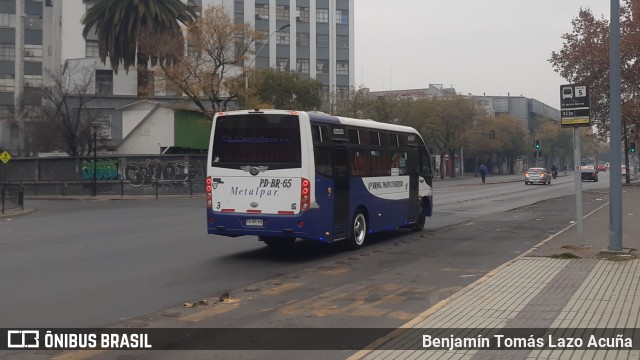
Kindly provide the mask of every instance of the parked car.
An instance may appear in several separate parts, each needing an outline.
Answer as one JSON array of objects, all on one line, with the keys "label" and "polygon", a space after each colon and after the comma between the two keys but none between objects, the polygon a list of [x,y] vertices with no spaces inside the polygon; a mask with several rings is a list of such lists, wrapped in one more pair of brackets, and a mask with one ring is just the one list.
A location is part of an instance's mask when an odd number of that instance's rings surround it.
[{"label": "parked car", "polygon": [[551,184],[551,173],[547,169],[543,168],[529,168],[525,173],[525,185],[537,183],[546,184]]},{"label": "parked car", "polygon": [[606,165],[602,164],[601,164],[597,166],[597,170],[598,172],[602,171],[606,172],[607,170],[607,169]]},{"label": "parked car", "polygon": [[582,181],[587,180],[591,180],[595,182],[599,181],[598,180],[598,171],[595,165],[585,165],[580,167],[581,173],[581,179]]}]

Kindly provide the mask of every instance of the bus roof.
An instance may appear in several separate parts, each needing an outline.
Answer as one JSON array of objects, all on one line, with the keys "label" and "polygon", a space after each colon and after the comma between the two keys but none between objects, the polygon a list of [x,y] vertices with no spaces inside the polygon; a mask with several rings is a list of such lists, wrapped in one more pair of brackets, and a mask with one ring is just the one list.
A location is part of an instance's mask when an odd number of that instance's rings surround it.
[{"label": "bus roof", "polygon": [[417,130],[411,127],[402,125],[392,124],[377,121],[369,119],[358,119],[331,115],[322,112],[310,111],[278,110],[280,109],[253,109],[251,110],[239,110],[216,113],[222,115],[233,115],[253,113],[268,113],[291,114],[292,112],[299,113],[306,113],[312,121],[335,124],[341,124],[353,126],[357,126],[392,131],[414,133],[418,134]]}]

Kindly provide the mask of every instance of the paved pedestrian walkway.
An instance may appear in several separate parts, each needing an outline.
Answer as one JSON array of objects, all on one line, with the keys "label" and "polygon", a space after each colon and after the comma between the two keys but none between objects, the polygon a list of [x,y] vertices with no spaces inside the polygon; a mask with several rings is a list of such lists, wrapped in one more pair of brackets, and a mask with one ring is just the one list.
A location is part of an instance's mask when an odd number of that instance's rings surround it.
[{"label": "paved pedestrian walkway", "polygon": [[[583,234],[572,225],[544,240],[528,252],[503,265],[449,298],[432,307],[399,329],[368,347],[376,350],[362,350],[348,359],[560,359],[640,359],[640,261],[636,258],[640,244],[640,185],[623,186],[623,252],[609,251],[609,202],[585,216]],[[493,334],[500,331],[505,336],[499,345]],[[490,345],[485,346],[477,340],[482,338],[491,340]],[[520,347],[509,347],[508,343],[524,345]],[[468,341],[466,346],[460,342],[470,339],[477,342]],[[442,339],[441,344],[436,345],[436,339]],[[570,345],[563,339],[573,339]],[[431,336],[425,344],[425,335]],[[582,346],[576,346],[582,340]]]}]

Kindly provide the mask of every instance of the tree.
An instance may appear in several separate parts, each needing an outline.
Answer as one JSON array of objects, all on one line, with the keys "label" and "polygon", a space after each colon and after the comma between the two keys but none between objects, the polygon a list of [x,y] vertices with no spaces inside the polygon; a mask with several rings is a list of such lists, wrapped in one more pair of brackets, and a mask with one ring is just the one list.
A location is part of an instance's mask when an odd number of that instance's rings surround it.
[{"label": "tree", "polygon": [[[248,23],[242,24],[233,22],[222,6],[213,6],[205,9],[200,17],[188,24],[184,31],[184,36],[189,43],[187,51],[183,56],[184,49],[172,43],[173,38],[167,35],[159,42],[154,43],[159,53],[167,49],[166,44],[173,44],[168,47],[169,52],[166,56],[175,57],[182,56],[179,64],[175,65],[160,62],[159,66],[166,77],[167,86],[175,88],[186,95],[203,113],[208,114],[224,109],[230,101],[245,93],[244,84],[243,68],[245,59],[250,53],[252,44],[255,42],[257,34]],[[205,100],[211,102],[208,107]]]},{"label": "tree", "polygon": [[[610,37],[609,22],[602,17],[596,18],[589,9],[581,9],[577,17],[572,21],[573,29],[572,33],[566,33],[561,36],[564,41],[562,49],[551,54],[550,62],[553,68],[557,72],[570,83],[588,84],[590,91],[590,103],[591,117],[598,130],[596,135],[600,140],[605,141],[609,135],[610,128],[609,113],[609,51]],[[620,44],[621,64],[622,127],[622,135],[626,150],[628,142],[628,136],[637,126],[640,119],[640,62],[640,2],[629,0],[624,0],[621,10],[621,40]]]},{"label": "tree", "polygon": [[89,105],[96,97],[93,90],[93,69],[65,65],[57,71],[48,75],[54,84],[43,90],[42,122],[33,122],[31,133],[37,149],[42,150],[56,149],[61,150],[72,156],[88,154],[91,149],[92,124],[100,114],[94,110],[90,109]]},{"label": "tree", "polygon": [[94,29],[97,35],[98,42],[99,56],[103,64],[109,58],[112,69],[116,74],[121,63],[127,73],[130,67],[136,64],[137,68],[138,90],[138,97],[147,98],[149,91],[148,63],[170,65],[178,60],[181,53],[172,49],[165,49],[161,52],[156,45],[159,39],[170,37],[176,40],[165,46],[173,44],[176,48],[183,49],[183,40],[180,23],[185,24],[193,20],[196,16],[194,11],[179,0],[98,0],[85,14],[82,19],[83,33],[85,37]]},{"label": "tree", "polygon": [[322,100],[319,95],[322,89],[322,84],[319,80],[300,78],[296,72],[289,72],[272,69],[267,69],[254,72],[257,78],[253,81],[255,88],[255,97],[253,101],[260,104],[269,105],[274,108],[282,109],[315,110],[319,109],[322,104]]}]

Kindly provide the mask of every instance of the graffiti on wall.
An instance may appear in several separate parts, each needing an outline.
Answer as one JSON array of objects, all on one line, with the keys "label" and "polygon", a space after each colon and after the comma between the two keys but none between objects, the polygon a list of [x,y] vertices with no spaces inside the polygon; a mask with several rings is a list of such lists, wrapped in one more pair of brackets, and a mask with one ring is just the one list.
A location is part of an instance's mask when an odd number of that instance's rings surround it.
[{"label": "graffiti on wall", "polygon": [[132,187],[144,187],[153,186],[156,180],[163,180],[168,182],[158,184],[164,187],[187,187],[190,180],[203,179],[203,172],[200,166],[195,165],[191,162],[182,160],[167,161],[155,160],[148,160],[143,162],[128,162],[122,166],[120,173],[126,184]]},{"label": "graffiti on wall", "polygon": [[[96,179],[101,180],[113,180],[118,178],[118,159],[99,159],[96,163],[95,169],[96,173]],[[89,180],[93,179],[94,164],[94,160],[84,160],[82,163],[82,180]]]}]

